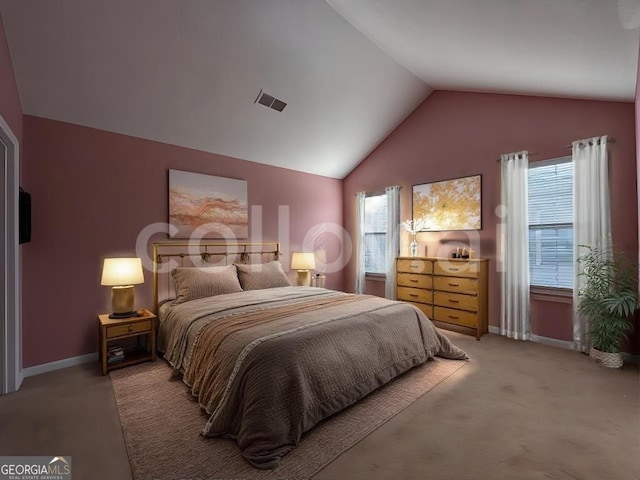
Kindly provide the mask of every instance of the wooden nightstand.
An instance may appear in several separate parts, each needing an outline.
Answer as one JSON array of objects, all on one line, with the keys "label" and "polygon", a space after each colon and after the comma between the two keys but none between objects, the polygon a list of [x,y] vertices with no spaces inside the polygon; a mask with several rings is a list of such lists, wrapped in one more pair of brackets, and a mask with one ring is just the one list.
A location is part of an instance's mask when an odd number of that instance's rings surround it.
[{"label": "wooden nightstand", "polygon": [[[110,319],[108,314],[98,315],[99,325],[99,353],[102,375],[106,375],[111,370],[142,362],[156,360],[156,316],[147,309],[139,309],[138,316],[122,319]],[[108,343],[137,336],[137,348],[130,350],[125,348],[125,355],[123,360],[109,364],[107,360]],[[141,342],[143,338],[147,340],[142,346]]]}]

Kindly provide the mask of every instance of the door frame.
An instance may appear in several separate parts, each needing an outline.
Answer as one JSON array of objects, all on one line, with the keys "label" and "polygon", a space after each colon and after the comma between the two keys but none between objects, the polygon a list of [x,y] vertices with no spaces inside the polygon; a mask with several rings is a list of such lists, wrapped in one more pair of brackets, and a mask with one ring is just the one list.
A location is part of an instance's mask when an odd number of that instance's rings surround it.
[{"label": "door frame", "polygon": [[0,295],[4,296],[4,311],[0,313],[0,328],[2,332],[0,336],[0,370],[0,394],[10,393],[18,390],[22,382],[21,355],[20,286],[19,276],[20,264],[18,238],[19,216],[19,143],[5,119],[0,114],[0,137],[7,148],[6,155],[2,162],[4,171],[4,180],[0,192],[4,197],[4,208],[0,215],[0,221],[3,225],[4,247],[0,253],[4,258],[4,272],[0,273],[4,275],[4,288]]}]

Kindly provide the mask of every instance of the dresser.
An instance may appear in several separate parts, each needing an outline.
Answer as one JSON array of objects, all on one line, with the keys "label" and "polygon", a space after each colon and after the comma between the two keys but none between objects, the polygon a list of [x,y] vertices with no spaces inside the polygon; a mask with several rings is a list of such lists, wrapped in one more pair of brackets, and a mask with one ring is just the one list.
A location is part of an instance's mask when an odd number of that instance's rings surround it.
[{"label": "dresser", "polygon": [[475,334],[477,340],[488,331],[488,259],[459,259],[420,257],[398,257],[396,261],[396,289],[397,299],[410,302],[424,312],[427,317],[443,328],[454,326],[462,331]]}]

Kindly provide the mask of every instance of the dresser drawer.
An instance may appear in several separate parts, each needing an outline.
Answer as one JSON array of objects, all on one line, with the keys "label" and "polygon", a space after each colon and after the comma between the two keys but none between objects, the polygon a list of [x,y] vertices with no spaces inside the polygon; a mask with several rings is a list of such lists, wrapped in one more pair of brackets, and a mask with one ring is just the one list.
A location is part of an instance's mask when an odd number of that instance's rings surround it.
[{"label": "dresser drawer", "polygon": [[417,302],[429,304],[433,304],[433,294],[431,290],[427,290],[415,288],[397,286],[397,299],[407,301],[413,302]]},{"label": "dresser drawer", "polygon": [[430,289],[433,287],[433,277],[429,275],[425,275],[405,273],[397,273],[397,286],[405,286],[417,288]]},{"label": "dresser drawer", "polygon": [[478,274],[478,264],[474,262],[454,261],[444,260],[439,260],[434,263],[434,274],[439,275],[448,275],[462,277],[468,277],[475,278]]},{"label": "dresser drawer", "polygon": [[432,263],[431,261],[416,259],[397,259],[397,272],[420,273],[429,274],[433,273]]},{"label": "dresser drawer", "polygon": [[437,306],[435,306],[433,319],[444,322],[474,328],[478,328],[478,315],[475,313],[458,310]]},{"label": "dresser drawer", "polygon": [[459,294],[447,292],[442,292],[436,291],[434,294],[434,304],[438,306],[448,307],[476,312],[478,311],[478,300],[477,296]]},{"label": "dresser drawer", "polygon": [[451,277],[437,276],[434,279],[434,289],[443,291],[476,295],[478,292],[478,282],[476,279]]},{"label": "dresser drawer", "polygon": [[130,323],[123,325],[111,326],[106,328],[106,337],[111,338],[144,332],[151,332],[152,329],[151,320],[146,320],[140,322]]},{"label": "dresser drawer", "polygon": [[433,317],[433,306],[431,305],[424,304],[412,302],[408,302],[410,303],[422,311],[427,317],[427,318],[432,319]]}]

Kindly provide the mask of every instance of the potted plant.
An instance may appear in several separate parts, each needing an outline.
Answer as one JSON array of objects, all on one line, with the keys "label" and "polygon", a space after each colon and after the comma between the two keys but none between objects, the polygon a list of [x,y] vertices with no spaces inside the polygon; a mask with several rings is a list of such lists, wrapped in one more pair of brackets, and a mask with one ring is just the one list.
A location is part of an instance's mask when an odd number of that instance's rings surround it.
[{"label": "potted plant", "polygon": [[632,328],[631,317],[640,306],[637,284],[638,265],[622,253],[589,246],[582,246],[587,251],[577,259],[581,270],[579,274],[585,277],[585,283],[578,293],[579,302],[577,312],[587,318],[587,333],[591,342],[590,356],[602,362],[604,366],[618,368],[622,366],[621,344]]}]

